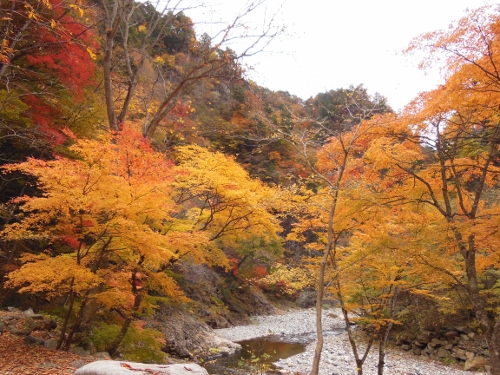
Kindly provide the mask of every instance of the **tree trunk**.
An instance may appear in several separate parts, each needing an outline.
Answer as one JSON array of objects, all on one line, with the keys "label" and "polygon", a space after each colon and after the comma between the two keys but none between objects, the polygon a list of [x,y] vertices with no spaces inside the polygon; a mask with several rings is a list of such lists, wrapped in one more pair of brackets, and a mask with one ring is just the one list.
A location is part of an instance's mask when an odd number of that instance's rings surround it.
[{"label": "tree trunk", "polygon": [[64,320],[59,339],[57,345],[56,349],[61,349],[61,348],[66,336],[66,331],[69,323],[69,319],[72,313],[75,297],[74,291],[73,293],[74,278],[72,278],[70,288],[69,304],[67,313]]},{"label": "tree trunk", "polygon": [[104,84],[105,94],[105,101],[107,114],[109,125],[111,130],[115,131],[119,131],[119,128],[114,110],[113,90],[112,85],[112,67],[111,69],[112,60],[111,62],[113,46],[114,44],[112,30],[108,30],[105,37],[106,42],[105,47],[105,55],[103,61]]},{"label": "tree trunk", "polygon": [[318,375],[324,339],[323,335],[322,316],[323,299],[325,287],[325,272],[334,242],[334,236],[333,221],[335,213],[337,199],[338,195],[335,193],[330,209],[329,216],[328,240],[321,262],[319,272],[317,297],[316,306],[316,320],[317,340],[311,373],[311,375]]},{"label": "tree trunk", "polygon": [[[135,314],[139,311],[140,307],[143,297],[143,293],[137,289],[136,283],[137,279],[137,272],[135,269],[132,273],[131,281],[132,283],[132,291],[135,295],[134,302],[132,309],[130,313],[125,319],[122,324],[120,331],[115,339],[110,343],[106,349],[106,350],[112,358],[116,353],[128,330]],[[138,263],[142,263],[144,261],[144,257],[141,257],[141,261]]]},{"label": "tree trunk", "polygon": [[129,328],[131,323],[133,319],[133,314],[138,311],[141,302],[143,297],[142,293],[138,293],[135,297],[133,310],[127,318],[123,322],[120,331],[116,337],[113,341],[106,349],[110,356],[114,357]]},{"label": "tree trunk", "polygon": [[319,366],[321,358],[322,351],[324,340],[323,336],[322,317],[322,308],[324,292],[324,286],[325,272],[327,261],[325,261],[325,255],[328,256],[328,252],[326,250],[320,266],[319,274],[318,291],[316,305],[316,320],[317,340],[311,373],[311,375],[318,375],[319,371]]},{"label": "tree trunk", "polygon": [[64,341],[64,346],[63,348],[66,352],[70,349],[74,334],[79,330],[83,314],[90,292],[90,290],[87,290],[84,296],[77,316],[70,332],[68,336]]}]

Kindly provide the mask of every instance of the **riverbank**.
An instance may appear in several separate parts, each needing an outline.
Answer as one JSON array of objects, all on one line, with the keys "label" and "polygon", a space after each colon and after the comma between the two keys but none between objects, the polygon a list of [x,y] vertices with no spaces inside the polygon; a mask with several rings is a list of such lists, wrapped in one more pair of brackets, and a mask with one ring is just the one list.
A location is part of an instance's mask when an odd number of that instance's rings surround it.
[{"label": "riverbank", "polygon": [[[252,319],[253,324],[248,326],[239,326],[230,328],[215,330],[216,334],[233,342],[272,335],[291,335],[315,332],[316,322],[314,309],[294,310],[277,315],[258,317]],[[452,366],[447,366],[439,362],[396,349],[387,349],[386,362],[384,373],[388,375],[470,375],[471,373]],[[355,364],[346,332],[334,335],[325,335],[323,351],[319,375],[356,375]],[[279,361],[275,364],[283,369],[282,373],[302,373],[306,374],[310,373],[315,346],[315,341],[307,346],[305,352]],[[336,309],[323,311],[323,325],[325,330],[334,330],[345,327],[340,317],[340,311]],[[365,374],[370,375],[378,373],[376,366],[378,358],[375,347],[373,348],[364,365]],[[475,372],[474,375],[487,375],[482,372]]]}]

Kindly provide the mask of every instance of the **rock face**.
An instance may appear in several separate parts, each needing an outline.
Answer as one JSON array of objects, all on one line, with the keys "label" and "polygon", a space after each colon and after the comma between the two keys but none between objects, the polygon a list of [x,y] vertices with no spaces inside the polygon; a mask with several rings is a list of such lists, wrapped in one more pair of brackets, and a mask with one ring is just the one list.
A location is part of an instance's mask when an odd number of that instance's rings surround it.
[{"label": "rock face", "polygon": [[163,332],[166,342],[166,347],[162,350],[174,356],[193,359],[201,358],[205,358],[218,355],[225,355],[233,353],[242,346],[220,337],[215,334],[213,330],[195,316],[182,311],[171,308],[164,308],[155,314],[155,318],[148,323],[148,327]]},{"label": "rock face", "polygon": [[156,374],[179,375],[208,375],[208,372],[200,366],[196,364],[185,364],[163,365],[145,364],[132,362],[118,361],[108,361],[104,360],[90,363],[78,369],[75,373],[75,375],[147,375]]}]

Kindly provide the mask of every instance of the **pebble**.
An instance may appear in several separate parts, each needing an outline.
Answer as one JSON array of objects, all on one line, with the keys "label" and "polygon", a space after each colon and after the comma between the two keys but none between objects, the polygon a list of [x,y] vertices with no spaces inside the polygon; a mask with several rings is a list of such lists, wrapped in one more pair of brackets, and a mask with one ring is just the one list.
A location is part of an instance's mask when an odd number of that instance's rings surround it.
[{"label": "pebble", "polygon": [[[284,314],[252,318],[253,325],[241,326],[215,330],[216,335],[232,341],[239,341],[272,335],[276,333],[290,335],[316,332],[316,317],[315,308],[305,310],[292,310]],[[384,375],[470,375],[471,373],[455,367],[447,366],[441,363],[422,356],[416,356],[398,349],[387,348],[386,353],[386,363],[384,369]],[[321,361],[319,375],[332,375],[336,374],[353,375],[357,374],[353,355],[347,337],[347,333],[343,332],[335,335],[325,335]],[[275,364],[284,371],[295,372],[310,373],[315,349],[315,341],[307,346],[305,352],[279,361]],[[324,310],[323,317],[323,326],[325,330],[340,329],[345,327],[344,322],[336,316],[342,316],[338,309]],[[376,375],[377,371],[378,354],[376,348],[372,348],[363,367],[365,375]],[[486,375],[486,373],[476,372],[475,375]]]}]

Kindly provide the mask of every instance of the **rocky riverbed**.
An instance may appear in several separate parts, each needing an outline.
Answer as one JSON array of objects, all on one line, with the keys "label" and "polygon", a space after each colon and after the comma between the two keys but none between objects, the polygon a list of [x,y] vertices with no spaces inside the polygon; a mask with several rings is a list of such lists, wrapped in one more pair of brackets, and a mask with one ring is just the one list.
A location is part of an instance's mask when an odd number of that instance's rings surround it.
[{"label": "rocky riverbed", "polygon": [[[301,334],[315,331],[315,309],[291,311],[282,314],[253,318],[253,325],[214,330],[216,334],[231,341],[238,341],[272,335],[290,335]],[[472,373],[460,369],[456,366],[447,366],[442,363],[398,349],[387,349],[385,372],[386,375],[469,375]],[[319,375],[356,375],[355,364],[346,332],[334,335],[326,335]],[[305,352],[280,361],[275,364],[282,369],[283,374],[306,373],[310,372],[315,346],[314,342],[308,345]],[[324,311],[323,320],[324,330],[333,330],[343,328],[344,324],[340,317],[340,311],[334,309]],[[364,366],[364,373],[368,375],[376,374],[377,354],[373,348],[371,353],[368,357]],[[475,372],[476,375],[483,375],[488,374],[483,372]]]}]

